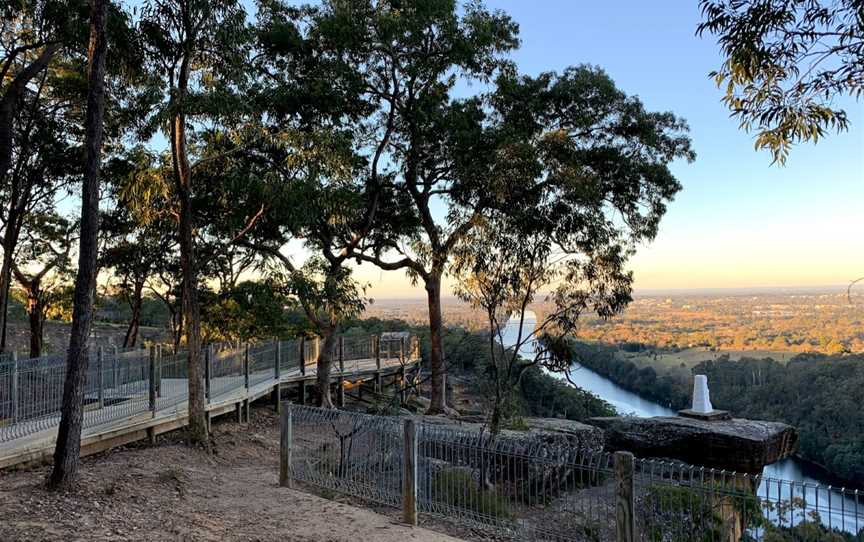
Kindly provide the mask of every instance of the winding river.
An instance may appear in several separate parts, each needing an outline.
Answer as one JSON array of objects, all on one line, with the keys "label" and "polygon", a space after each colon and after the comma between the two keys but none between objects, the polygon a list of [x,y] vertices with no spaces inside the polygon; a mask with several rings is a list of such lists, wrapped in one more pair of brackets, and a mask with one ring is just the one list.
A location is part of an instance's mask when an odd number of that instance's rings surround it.
[{"label": "winding river", "polygon": [[[763,472],[763,482],[760,488],[760,495],[771,495],[771,484],[779,480],[791,481],[800,497],[801,491],[808,492],[808,500],[812,500],[814,494],[824,492],[826,498],[830,495],[833,499],[830,508],[844,509],[846,513],[830,519],[822,518],[824,523],[846,530],[850,530],[848,517],[841,517],[854,510],[864,515],[864,497],[860,497],[856,500],[842,495],[829,488],[833,484],[837,487],[836,481],[832,481],[829,475],[817,467],[795,458],[789,458],[766,466]],[[581,388],[594,394],[611,404],[619,414],[641,417],[668,416],[675,416],[676,412],[664,406],[642,397],[619,386],[605,377],[585,367],[574,365],[571,371],[571,380]],[[517,342],[519,320],[511,318],[503,334],[505,344],[512,345]],[[523,337],[532,330],[536,322],[536,315],[528,310],[523,325]],[[533,344],[525,344],[520,350],[527,355],[533,354]],[[550,373],[554,376],[563,380],[563,375]],[[786,484],[778,484],[777,487],[789,488]],[[815,489],[816,485],[823,486],[824,490]]]}]

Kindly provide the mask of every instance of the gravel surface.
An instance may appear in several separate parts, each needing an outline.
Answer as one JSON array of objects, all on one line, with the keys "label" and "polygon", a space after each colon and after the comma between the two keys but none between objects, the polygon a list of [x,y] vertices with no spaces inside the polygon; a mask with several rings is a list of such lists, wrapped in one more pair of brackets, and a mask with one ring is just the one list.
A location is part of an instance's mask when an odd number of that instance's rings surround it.
[{"label": "gravel surface", "polygon": [[319,496],[278,487],[278,421],[272,410],[264,406],[254,409],[250,425],[215,421],[212,450],[206,451],[184,445],[181,434],[163,435],[158,445],[133,445],[83,459],[76,488],[58,494],[44,489],[48,467],[0,473],[0,541],[98,541],[109,540],[160,541],[284,541],[315,542],[346,541],[357,542],[454,541],[458,539],[422,528],[411,528],[387,516]]}]

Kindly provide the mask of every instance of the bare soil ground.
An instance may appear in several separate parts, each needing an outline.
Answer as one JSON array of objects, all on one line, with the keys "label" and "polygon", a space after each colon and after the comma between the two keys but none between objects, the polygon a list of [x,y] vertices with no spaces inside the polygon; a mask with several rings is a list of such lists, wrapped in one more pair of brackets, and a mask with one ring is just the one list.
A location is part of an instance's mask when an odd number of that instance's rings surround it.
[{"label": "bare soil ground", "polygon": [[300,491],[278,487],[278,419],[269,407],[253,408],[251,424],[215,421],[212,451],[193,449],[181,442],[182,434],[165,435],[157,445],[133,445],[83,459],[77,488],[63,493],[48,492],[43,486],[49,467],[0,473],[0,541],[103,541],[107,540],[152,541],[249,541],[348,542],[454,541],[458,539],[421,528],[412,528],[396,521],[392,510],[386,516]]}]

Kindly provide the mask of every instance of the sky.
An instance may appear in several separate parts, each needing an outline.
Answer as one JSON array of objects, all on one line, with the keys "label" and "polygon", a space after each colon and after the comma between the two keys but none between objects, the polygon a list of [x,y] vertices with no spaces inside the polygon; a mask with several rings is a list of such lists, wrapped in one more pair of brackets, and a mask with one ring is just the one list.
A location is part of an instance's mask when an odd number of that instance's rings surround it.
[{"label": "sky", "polygon": [[[772,166],[769,153],[753,149],[753,135],[741,131],[721,102],[722,94],[707,74],[721,64],[719,49],[713,36],[695,37],[700,16],[697,0],[632,1],[516,0],[486,0],[487,7],[504,10],[520,24],[521,47],[511,55],[522,73],[533,75],[546,71],[561,71],[569,65],[590,64],[602,67],[625,93],[639,96],[649,110],[668,110],[687,120],[697,157],[695,163],[675,162],[671,169],[684,187],[670,205],[655,241],[640,248],[631,263],[637,290],[842,285],[864,274],[864,103],[849,99],[838,102],[850,114],[851,130],[813,144],[794,147],[785,167]],[[421,297],[425,291],[412,286],[402,272],[384,272],[365,265],[357,269],[357,278],[370,284],[371,297]]]}]

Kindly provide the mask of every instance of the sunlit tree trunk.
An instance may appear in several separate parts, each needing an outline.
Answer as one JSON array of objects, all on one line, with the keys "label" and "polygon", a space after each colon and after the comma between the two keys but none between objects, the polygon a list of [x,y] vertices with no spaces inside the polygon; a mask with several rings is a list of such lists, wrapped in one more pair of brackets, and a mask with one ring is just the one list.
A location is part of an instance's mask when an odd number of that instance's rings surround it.
[{"label": "sunlit tree trunk", "polygon": [[194,250],[191,174],[186,143],[186,117],[183,111],[188,89],[189,67],[191,51],[187,50],[183,57],[174,98],[177,112],[172,121],[172,157],[175,181],[180,206],[179,213],[179,240],[182,277],[182,309],[188,353],[187,362],[188,386],[189,434],[191,442],[205,443],[208,436],[206,420],[200,328],[200,310],[197,293],[197,274]]},{"label": "sunlit tree trunk", "polygon": [[335,327],[323,326],[319,331],[322,338],[322,342],[317,362],[317,370],[316,375],[317,387],[319,391],[319,406],[323,408],[334,408],[330,388],[330,376],[332,368],[332,353],[336,343]]},{"label": "sunlit tree trunk", "polygon": [[444,360],[442,341],[441,285],[442,271],[436,268],[429,276],[425,282],[425,287],[427,294],[430,336],[430,355],[431,389],[430,405],[427,414],[439,414],[445,412],[446,402],[446,366]]}]

